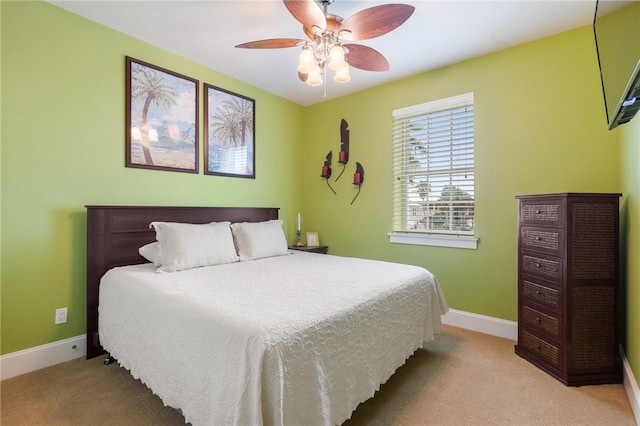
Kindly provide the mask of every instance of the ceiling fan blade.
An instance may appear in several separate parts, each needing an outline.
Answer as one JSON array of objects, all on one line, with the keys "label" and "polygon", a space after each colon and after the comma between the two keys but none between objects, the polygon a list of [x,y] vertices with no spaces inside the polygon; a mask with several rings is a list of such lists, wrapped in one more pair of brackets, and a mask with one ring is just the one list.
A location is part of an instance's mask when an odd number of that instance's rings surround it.
[{"label": "ceiling fan blade", "polygon": [[324,31],[326,27],[326,19],[324,13],[318,4],[313,0],[283,0],[286,7],[296,20],[298,20],[304,27],[311,28],[315,26]]},{"label": "ceiling fan blade", "polygon": [[275,39],[268,39],[249,42],[240,44],[235,46],[237,48],[245,48],[268,49],[285,48],[298,46],[306,41],[298,39],[290,38],[277,38]]},{"label": "ceiling fan blade", "polygon": [[346,20],[341,27],[339,31],[349,31],[350,35],[345,34],[344,38],[350,40],[364,40],[374,38],[385,34],[395,29],[404,23],[413,13],[415,9],[413,6],[404,4],[388,4],[369,8],[356,13]]},{"label": "ceiling fan blade", "polygon": [[345,59],[350,66],[367,71],[388,71],[390,67],[386,58],[380,53],[374,49],[364,45],[354,44],[344,44],[343,47],[347,49],[347,53],[345,55]]}]

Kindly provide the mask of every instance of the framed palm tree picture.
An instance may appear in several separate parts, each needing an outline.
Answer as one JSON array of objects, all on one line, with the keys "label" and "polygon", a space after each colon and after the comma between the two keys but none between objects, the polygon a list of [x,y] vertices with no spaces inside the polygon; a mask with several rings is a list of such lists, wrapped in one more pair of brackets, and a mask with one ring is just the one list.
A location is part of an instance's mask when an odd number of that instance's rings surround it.
[{"label": "framed palm tree picture", "polygon": [[247,178],[255,179],[255,100],[208,84],[204,82],[204,91],[206,96],[204,104],[205,136],[204,148],[205,168],[205,174],[212,175]]},{"label": "framed palm tree picture", "polygon": [[188,77],[126,56],[126,167],[130,167],[193,173],[199,173],[198,113],[198,81]]}]

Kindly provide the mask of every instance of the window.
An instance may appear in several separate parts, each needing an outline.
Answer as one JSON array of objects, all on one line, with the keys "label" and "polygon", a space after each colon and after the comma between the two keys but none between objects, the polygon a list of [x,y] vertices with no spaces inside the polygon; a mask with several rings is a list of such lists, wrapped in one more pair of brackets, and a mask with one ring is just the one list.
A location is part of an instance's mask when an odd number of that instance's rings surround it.
[{"label": "window", "polygon": [[467,248],[476,248],[477,240],[474,236],[474,108],[473,93],[457,96],[393,111],[393,231],[390,235],[390,242],[433,245]]}]

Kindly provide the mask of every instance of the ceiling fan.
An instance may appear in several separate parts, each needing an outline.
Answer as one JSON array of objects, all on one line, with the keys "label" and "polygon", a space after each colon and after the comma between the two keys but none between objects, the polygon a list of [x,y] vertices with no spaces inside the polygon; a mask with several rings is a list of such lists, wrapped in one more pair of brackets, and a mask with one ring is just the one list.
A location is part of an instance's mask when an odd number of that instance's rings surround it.
[{"label": "ceiling fan", "polygon": [[368,71],[389,71],[389,63],[383,55],[374,49],[367,46],[347,42],[371,39],[386,34],[403,24],[413,14],[415,7],[404,4],[389,4],[376,6],[359,11],[346,20],[337,15],[328,13],[327,8],[335,0],[283,0],[286,7],[293,17],[303,25],[303,31],[309,39],[285,38],[266,39],[239,44],[235,48],[271,49],[301,46],[302,50],[299,58],[298,75],[301,80],[312,86],[322,85],[324,72],[326,68],[336,71],[334,80],[341,83],[350,81],[349,66]]}]

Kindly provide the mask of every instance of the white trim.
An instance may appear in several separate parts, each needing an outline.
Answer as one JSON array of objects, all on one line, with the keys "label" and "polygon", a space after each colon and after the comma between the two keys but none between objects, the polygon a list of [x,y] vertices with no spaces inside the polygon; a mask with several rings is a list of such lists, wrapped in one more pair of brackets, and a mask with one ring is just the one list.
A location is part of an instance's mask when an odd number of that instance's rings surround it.
[{"label": "white trim", "polygon": [[419,245],[434,246],[454,248],[473,249],[473,250],[477,249],[478,239],[472,236],[453,236],[428,234],[392,232],[388,234],[390,243],[408,244]]},{"label": "white trim", "polygon": [[629,364],[623,349],[620,346],[620,352],[623,363],[623,382],[628,399],[633,412],[636,424],[640,426],[640,390],[637,382]]},{"label": "white trim", "polygon": [[0,356],[0,380],[3,380],[61,363],[86,356],[86,335],[82,335],[27,349]]},{"label": "white trim", "polygon": [[512,340],[517,340],[517,322],[487,316],[453,309],[450,309],[448,313],[442,316],[442,323],[444,324],[479,332],[482,333]]},{"label": "white trim", "polygon": [[397,117],[408,116],[423,113],[428,113],[445,109],[456,107],[466,103],[474,103],[474,93],[472,92],[450,97],[427,102],[421,104],[400,108],[392,111],[392,116]]}]

